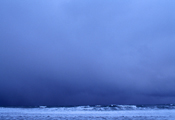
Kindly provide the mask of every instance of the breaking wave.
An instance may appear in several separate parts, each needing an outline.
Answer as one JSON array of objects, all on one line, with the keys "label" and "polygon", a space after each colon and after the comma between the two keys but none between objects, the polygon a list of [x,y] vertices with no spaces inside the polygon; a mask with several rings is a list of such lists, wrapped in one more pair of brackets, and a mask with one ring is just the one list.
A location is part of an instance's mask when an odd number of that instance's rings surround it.
[{"label": "breaking wave", "polygon": [[[120,105],[112,104],[110,105],[100,105],[88,106],[90,105],[86,106],[80,106],[64,107],[49,107],[45,106],[31,107],[18,107],[19,109],[23,108],[21,109],[37,109],[47,111],[113,111],[130,110],[153,110],[170,109],[175,109],[175,104],[171,104],[159,105]],[[0,109],[3,109],[8,107],[0,107]]]}]

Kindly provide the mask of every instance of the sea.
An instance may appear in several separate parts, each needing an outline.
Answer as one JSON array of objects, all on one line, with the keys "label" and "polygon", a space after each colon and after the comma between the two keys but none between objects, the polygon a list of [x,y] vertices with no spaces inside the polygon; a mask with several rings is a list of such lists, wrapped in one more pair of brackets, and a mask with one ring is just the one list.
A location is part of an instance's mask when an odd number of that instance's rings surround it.
[{"label": "sea", "polygon": [[154,105],[120,105],[112,104],[110,105],[98,105],[88,106],[90,105],[84,106],[80,106],[58,107],[54,106],[50,107],[46,106],[24,107],[0,107],[0,120],[175,120],[175,104]]}]

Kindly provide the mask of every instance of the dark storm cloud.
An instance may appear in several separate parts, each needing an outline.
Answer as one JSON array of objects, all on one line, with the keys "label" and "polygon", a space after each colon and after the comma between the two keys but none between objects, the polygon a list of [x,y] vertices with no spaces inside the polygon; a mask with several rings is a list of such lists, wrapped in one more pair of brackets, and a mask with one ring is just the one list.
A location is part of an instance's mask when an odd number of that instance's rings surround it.
[{"label": "dark storm cloud", "polygon": [[62,0],[58,1],[54,0],[48,1],[36,1],[32,0],[28,1],[15,1],[9,0],[0,2],[0,68],[0,105],[64,105],[87,104],[109,104],[114,103],[119,104],[168,103],[174,101],[175,69],[175,56],[174,52],[175,38],[175,15],[174,11],[175,2],[171,1],[153,1],[149,0],[145,1],[111,1],[91,1],[70,0],[64,1]]}]

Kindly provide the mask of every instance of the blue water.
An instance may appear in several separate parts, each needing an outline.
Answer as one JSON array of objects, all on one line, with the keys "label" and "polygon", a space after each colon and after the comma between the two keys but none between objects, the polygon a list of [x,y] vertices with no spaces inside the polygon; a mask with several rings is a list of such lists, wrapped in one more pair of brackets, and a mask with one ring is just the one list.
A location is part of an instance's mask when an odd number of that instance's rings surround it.
[{"label": "blue water", "polygon": [[45,106],[25,107],[0,107],[0,120],[10,119],[11,120],[32,120],[30,119],[41,120],[46,119],[50,120],[54,119],[55,120],[94,120],[123,120],[175,120],[175,104],[155,105],[117,105],[114,104],[110,105],[103,105],[85,106],[81,106],[63,107],[49,106],[51,107]]}]

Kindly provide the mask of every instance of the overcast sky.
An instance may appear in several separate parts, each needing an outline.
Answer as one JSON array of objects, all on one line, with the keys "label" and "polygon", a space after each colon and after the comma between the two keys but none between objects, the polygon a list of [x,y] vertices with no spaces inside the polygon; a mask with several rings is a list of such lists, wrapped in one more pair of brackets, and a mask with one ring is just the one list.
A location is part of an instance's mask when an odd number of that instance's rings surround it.
[{"label": "overcast sky", "polygon": [[151,104],[174,103],[175,99],[175,0],[1,0],[0,3],[0,106],[45,105],[83,105],[106,104]]}]

